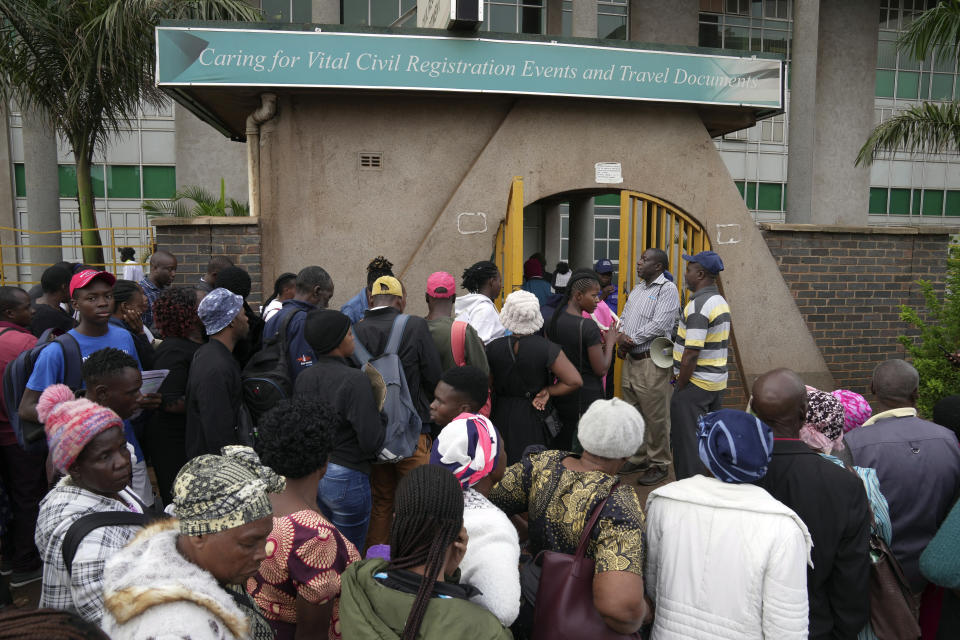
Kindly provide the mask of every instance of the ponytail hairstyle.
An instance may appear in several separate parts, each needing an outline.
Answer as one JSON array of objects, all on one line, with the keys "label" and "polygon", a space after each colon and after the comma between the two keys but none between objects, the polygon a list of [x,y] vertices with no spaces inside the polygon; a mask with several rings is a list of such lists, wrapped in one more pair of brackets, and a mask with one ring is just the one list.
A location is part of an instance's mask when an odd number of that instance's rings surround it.
[{"label": "ponytail hairstyle", "polygon": [[460,484],[451,472],[441,466],[425,465],[413,470],[402,479],[397,488],[394,507],[394,519],[390,531],[391,569],[405,569],[425,564],[425,570],[414,602],[403,629],[402,640],[414,640],[419,631],[436,582],[441,576],[447,550],[456,539],[463,525],[464,497]]},{"label": "ponytail hairstyle", "polygon": [[462,286],[471,293],[478,293],[484,284],[491,279],[496,278],[499,273],[497,266],[493,262],[487,261],[481,261],[474,264],[463,272],[462,279]]},{"label": "ponytail hairstyle", "polygon": [[263,303],[263,307],[265,308],[282,293],[283,289],[295,283],[297,275],[290,272],[285,272],[276,279],[272,293],[268,299]]},{"label": "ponytail hairstyle", "polygon": [[593,269],[581,268],[573,271],[565,289],[564,298],[556,308],[550,320],[550,326],[547,338],[557,342],[557,323],[561,314],[565,312],[566,307],[569,303],[573,292],[582,292],[586,291],[595,285],[600,286],[599,276]]},{"label": "ponytail hairstyle", "polygon": [[367,290],[372,291],[373,284],[381,277],[386,276],[395,276],[392,269],[393,264],[383,256],[378,256],[370,262],[367,267]]}]

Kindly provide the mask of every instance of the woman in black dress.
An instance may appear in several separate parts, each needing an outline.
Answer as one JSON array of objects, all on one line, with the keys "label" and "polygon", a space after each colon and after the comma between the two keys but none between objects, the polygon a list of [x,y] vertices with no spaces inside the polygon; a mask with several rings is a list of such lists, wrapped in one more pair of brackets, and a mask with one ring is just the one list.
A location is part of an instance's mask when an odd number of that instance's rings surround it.
[{"label": "woman in black dress", "polygon": [[544,422],[545,410],[551,398],[566,395],[576,391],[582,384],[581,377],[559,346],[536,334],[544,324],[537,297],[528,291],[515,291],[506,298],[499,320],[511,334],[494,340],[487,345],[486,350],[492,381],[492,400],[491,419],[503,435],[508,465],[518,462],[529,445],[549,445],[550,437]]},{"label": "woman in black dress", "polygon": [[194,354],[204,342],[203,326],[197,314],[197,307],[205,292],[191,287],[171,287],[164,290],[155,303],[153,309],[156,328],[166,337],[156,350],[155,365],[156,369],[166,369],[170,372],[159,389],[162,399],[161,407],[154,415],[147,432],[148,445],[160,493],[164,504],[170,504],[172,497],[172,486],[177,473],[187,461],[185,441],[186,420],[185,409],[185,396],[189,370]]},{"label": "woman in black dress", "polygon": [[578,269],[573,272],[567,285],[565,301],[558,306],[546,329],[546,336],[559,345],[582,377],[583,385],[577,392],[557,399],[555,405],[560,415],[562,427],[553,444],[553,448],[563,450],[582,451],[576,436],[576,428],[580,417],[595,400],[604,398],[602,379],[612,364],[618,338],[621,334],[616,326],[612,327],[603,338],[595,321],[585,315],[593,313],[599,303],[600,282],[598,274],[590,269]]}]

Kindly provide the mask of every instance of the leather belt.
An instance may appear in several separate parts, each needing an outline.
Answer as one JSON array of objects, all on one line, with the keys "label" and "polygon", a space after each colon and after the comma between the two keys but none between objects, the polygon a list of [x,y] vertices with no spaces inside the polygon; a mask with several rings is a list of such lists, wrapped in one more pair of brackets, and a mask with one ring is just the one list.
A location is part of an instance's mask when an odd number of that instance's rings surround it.
[{"label": "leather belt", "polygon": [[638,353],[628,353],[631,359],[639,361],[646,359],[650,357],[650,350],[644,352]]}]

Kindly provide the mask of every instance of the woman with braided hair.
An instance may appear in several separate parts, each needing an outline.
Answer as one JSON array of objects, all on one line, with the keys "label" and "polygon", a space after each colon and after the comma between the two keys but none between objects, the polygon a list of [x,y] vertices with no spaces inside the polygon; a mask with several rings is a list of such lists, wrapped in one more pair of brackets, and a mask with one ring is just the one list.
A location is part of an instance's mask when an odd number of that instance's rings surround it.
[{"label": "woman with braided hair", "polygon": [[591,269],[576,269],[568,281],[565,299],[557,308],[545,330],[546,337],[560,345],[569,360],[580,372],[583,382],[582,386],[577,392],[564,396],[557,397],[554,401],[563,426],[553,443],[555,449],[581,451],[576,436],[577,423],[580,417],[595,400],[604,398],[602,380],[612,364],[618,338],[621,334],[614,324],[603,337],[595,321],[583,317],[593,313],[599,304],[600,282],[598,274]]},{"label": "woman with braided hair", "polygon": [[110,324],[129,332],[133,340],[143,370],[150,370],[154,368],[154,361],[153,336],[148,328],[142,323],[142,315],[147,307],[147,299],[138,283],[127,280],[118,279],[114,285],[113,294],[115,306],[112,315],[109,320]]},{"label": "woman with braided hair", "polygon": [[457,299],[455,303],[456,320],[466,322],[474,328],[485,345],[506,334],[506,330],[500,321],[499,314],[492,300],[499,296],[502,288],[502,280],[500,272],[494,263],[487,261],[482,261],[474,264],[463,272],[462,285],[470,293]]},{"label": "woman with braided hair", "polygon": [[341,628],[343,636],[352,640],[415,639],[425,640],[469,637],[473,640],[505,640],[513,637],[490,612],[467,600],[478,591],[468,585],[457,583],[459,565],[466,551],[467,537],[463,525],[464,499],[460,483],[450,471],[439,466],[425,465],[415,469],[405,476],[397,488],[394,519],[390,534],[391,562],[376,558],[351,564],[341,577]]}]

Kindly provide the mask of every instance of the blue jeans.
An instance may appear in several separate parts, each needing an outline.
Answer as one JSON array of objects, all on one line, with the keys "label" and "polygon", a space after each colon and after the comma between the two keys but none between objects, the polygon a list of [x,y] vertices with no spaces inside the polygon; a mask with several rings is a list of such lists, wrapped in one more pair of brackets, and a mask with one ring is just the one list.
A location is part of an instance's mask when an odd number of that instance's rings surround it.
[{"label": "blue jeans", "polygon": [[342,535],[352,542],[362,554],[369,524],[372,502],[369,476],[362,472],[354,470],[329,462],[325,474],[319,483],[317,496],[320,509],[324,516],[335,525]]}]

